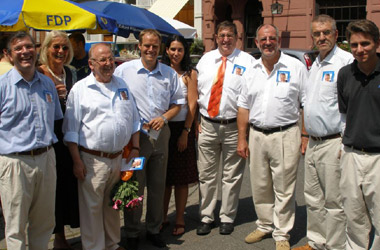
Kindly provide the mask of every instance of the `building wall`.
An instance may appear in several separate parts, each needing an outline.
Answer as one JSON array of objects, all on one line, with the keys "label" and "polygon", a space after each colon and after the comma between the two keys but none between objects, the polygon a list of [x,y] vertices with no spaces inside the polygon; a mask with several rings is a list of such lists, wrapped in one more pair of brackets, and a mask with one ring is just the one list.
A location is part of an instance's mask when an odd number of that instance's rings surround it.
[{"label": "building wall", "polygon": [[[263,23],[273,24],[279,28],[282,39],[281,47],[285,48],[304,49],[311,49],[313,46],[310,34],[310,25],[311,21],[315,15],[315,0],[278,0],[278,3],[283,4],[283,12],[279,15],[272,15],[270,7],[275,1],[273,0],[257,0],[262,3],[263,9],[262,15]],[[214,36],[215,32],[215,28],[218,23],[229,18],[237,25],[239,35],[237,47],[243,51],[245,47],[244,42],[245,31],[244,33],[244,21],[245,5],[247,1],[256,1],[254,0],[203,0],[203,39],[206,51],[215,48]],[[380,27],[380,0],[367,0],[367,19],[372,20]],[[232,10],[231,15],[228,17],[228,10]],[[217,5],[217,11],[214,10]]]}]

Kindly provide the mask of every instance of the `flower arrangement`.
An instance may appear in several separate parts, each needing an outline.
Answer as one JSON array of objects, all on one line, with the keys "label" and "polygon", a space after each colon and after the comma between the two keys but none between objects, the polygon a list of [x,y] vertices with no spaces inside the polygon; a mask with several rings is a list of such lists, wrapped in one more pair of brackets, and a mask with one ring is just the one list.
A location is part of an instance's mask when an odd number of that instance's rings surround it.
[{"label": "flower arrangement", "polygon": [[[133,178],[133,171],[121,171],[121,178],[119,182],[115,184],[115,185],[111,191],[111,197],[110,206],[116,210],[120,210],[124,208],[131,209],[136,208],[141,205],[143,200],[143,196],[137,196],[139,182]],[[125,152],[129,149],[126,145]]]}]

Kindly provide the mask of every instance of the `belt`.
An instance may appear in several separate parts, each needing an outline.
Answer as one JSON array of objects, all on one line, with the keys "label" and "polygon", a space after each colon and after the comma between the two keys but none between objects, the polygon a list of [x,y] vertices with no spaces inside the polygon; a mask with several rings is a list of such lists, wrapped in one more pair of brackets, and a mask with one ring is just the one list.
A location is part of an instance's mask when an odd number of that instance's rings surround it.
[{"label": "belt", "polygon": [[269,134],[285,130],[297,124],[298,123],[294,123],[290,124],[283,126],[268,129],[264,129],[254,126],[256,125],[250,124],[253,129],[257,131],[261,132],[265,134]]},{"label": "belt", "polygon": [[82,146],[79,146],[79,150],[80,150],[89,154],[101,157],[110,158],[108,159],[113,159],[119,156],[122,152],[123,151],[119,151],[115,153],[110,153],[99,151],[88,149]]},{"label": "belt", "polygon": [[351,148],[352,149],[356,149],[354,150],[360,151],[364,153],[380,153],[380,148],[362,148],[358,147],[345,145]]},{"label": "belt", "polygon": [[341,136],[341,134],[339,133],[335,134],[334,134],[321,137],[310,136],[310,138],[314,140],[315,141],[321,141],[331,139],[340,138]]},{"label": "belt", "polygon": [[49,151],[52,147],[50,144],[49,146],[41,148],[34,149],[29,151],[18,152],[12,153],[15,155],[25,155],[36,156],[46,152]]},{"label": "belt", "polygon": [[210,122],[224,125],[232,123],[235,123],[237,120],[237,118],[226,119],[220,120],[222,119],[212,119],[208,117],[202,115],[202,117],[206,120]]}]

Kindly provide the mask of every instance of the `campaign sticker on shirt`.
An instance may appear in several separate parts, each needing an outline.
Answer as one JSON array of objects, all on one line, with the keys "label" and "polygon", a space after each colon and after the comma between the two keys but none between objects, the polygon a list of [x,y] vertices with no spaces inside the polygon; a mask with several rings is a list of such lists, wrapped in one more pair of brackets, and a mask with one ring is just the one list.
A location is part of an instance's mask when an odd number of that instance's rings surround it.
[{"label": "campaign sticker on shirt", "polygon": [[129,100],[129,96],[128,89],[124,88],[120,88],[119,90],[118,88],[118,93],[120,100]]},{"label": "campaign sticker on shirt", "polygon": [[290,78],[290,71],[278,71],[277,74],[277,82],[289,82]]},{"label": "campaign sticker on shirt", "polygon": [[241,76],[243,75],[246,69],[245,67],[240,65],[234,64],[233,70],[232,74],[240,75]]},{"label": "campaign sticker on shirt", "polygon": [[324,71],[322,77],[322,79],[321,80],[325,82],[333,82],[334,80],[334,71]]},{"label": "campaign sticker on shirt", "polygon": [[45,101],[49,103],[52,103],[53,101],[53,96],[52,92],[45,90],[44,89],[44,93],[43,91],[45,97]]}]

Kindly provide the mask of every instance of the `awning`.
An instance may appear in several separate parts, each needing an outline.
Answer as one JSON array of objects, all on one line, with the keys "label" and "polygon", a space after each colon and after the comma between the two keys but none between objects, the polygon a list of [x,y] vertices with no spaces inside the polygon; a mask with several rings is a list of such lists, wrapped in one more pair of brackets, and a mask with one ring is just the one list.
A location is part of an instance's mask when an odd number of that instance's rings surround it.
[{"label": "awning", "polygon": [[149,11],[154,13],[159,16],[162,17],[173,19],[184,6],[189,0],[158,0],[150,7]]}]

